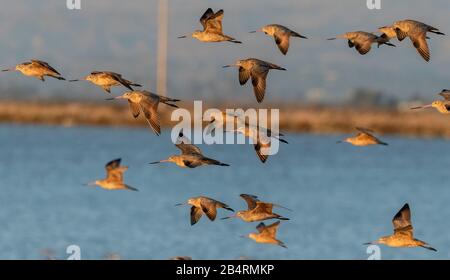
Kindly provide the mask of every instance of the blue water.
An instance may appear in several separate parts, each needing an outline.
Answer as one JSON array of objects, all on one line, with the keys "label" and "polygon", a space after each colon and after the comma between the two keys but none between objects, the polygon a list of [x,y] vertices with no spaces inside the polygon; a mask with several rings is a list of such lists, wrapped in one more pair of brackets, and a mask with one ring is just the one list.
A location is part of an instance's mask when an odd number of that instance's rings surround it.
[{"label": "blue water", "polygon": [[[202,147],[205,154],[230,164],[232,167],[206,167],[194,169],[182,169],[170,164],[155,166],[146,164],[178,152],[171,142],[167,130],[159,138],[145,129],[79,128],[16,126],[2,125],[0,129],[0,259],[40,259],[42,249],[53,250],[55,258],[67,258],[66,247],[72,244],[79,245],[82,259],[100,259],[109,253],[117,253],[124,259],[166,259],[178,255],[187,255],[197,259],[235,259],[241,257],[256,259],[366,259],[369,255],[361,244],[392,232],[391,218],[406,201],[410,203],[416,237],[426,241],[438,249],[437,253],[420,248],[396,249],[381,247],[382,259],[450,259],[450,193],[449,174],[450,158],[449,141],[382,137],[391,144],[387,147],[358,148],[334,142],[343,136],[287,135],[290,145],[283,145],[278,155],[271,157],[265,165],[260,163],[251,147],[246,145],[219,145]],[[191,227],[189,223],[189,207],[173,207],[191,196],[205,195],[227,203],[234,209],[245,209],[245,203],[239,197],[240,193],[257,194],[262,199],[290,207],[293,213],[280,208],[275,212],[292,218],[280,226],[278,236],[290,248],[257,244],[240,236],[254,231],[255,224],[247,224],[240,220],[219,220],[212,222],[203,217],[197,225]],[[123,157],[123,163],[130,166],[125,178],[129,185],[139,188],[140,192],[120,191],[108,191],[82,186],[87,182],[104,176],[103,164],[116,157]],[[217,216],[222,217],[229,214],[221,209]]]}]

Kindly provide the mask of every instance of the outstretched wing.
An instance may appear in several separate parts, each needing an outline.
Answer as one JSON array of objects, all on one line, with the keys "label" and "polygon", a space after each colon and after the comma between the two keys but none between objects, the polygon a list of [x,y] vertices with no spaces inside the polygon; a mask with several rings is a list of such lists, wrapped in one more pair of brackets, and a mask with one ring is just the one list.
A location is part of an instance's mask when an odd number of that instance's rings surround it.
[{"label": "outstretched wing", "polygon": [[290,42],[290,36],[288,33],[284,32],[275,32],[274,36],[275,42],[277,45],[280,51],[285,55],[287,54],[289,48]]},{"label": "outstretched wing", "polygon": [[251,72],[248,70],[242,67],[239,67],[239,81],[240,85],[242,85],[246,84],[246,83],[250,77]]},{"label": "outstretched wing", "polygon": [[106,179],[111,181],[120,182],[120,183],[123,182],[123,172],[128,168],[124,166],[120,166],[121,159],[116,159],[106,164],[106,166],[105,166],[107,174]]},{"label": "outstretched wing", "polygon": [[411,232],[412,235],[413,229],[411,222],[411,216],[410,209],[408,204],[405,204],[394,217],[392,221],[395,233],[400,232]]},{"label": "outstretched wing", "polygon": [[139,104],[137,104],[129,100],[128,99],[130,109],[134,118],[137,118],[139,116],[140,112],[140,108]]},{"label": "outstretched wing", "polygon": [[266,87],[266,80],[268,73],[269,69],[254,69],[256,70],[252,70],[251,74],[252,82],[254,90],[254,93],[258,103],[262,102],[264,98]]},{"label": "outstretched wing", "polygon": [[206,32],[217,33],[222,33],[222,24],[223,14],[223,10],[219,10],[219,11],[212,15],[209,15],[204,21],[204,27]]},{"label": "outstretched wing", "polygon": [[256,206],[254,210],[254,212],[259,213],[266,213],[271,214],[273,209],[273,204],[271,203],[267,203],[259,201],[257,203],[256,201]]},{"label": "outstretched wing", "polygon": [[248,206],[248,210],[252,210],[252,209],[256,208],[257,204],[257,203],[259,200],[257,196],[253,195],[245,194],[241,194],[240,197],[244,199],[246,202]]},{"label": "outstretched wing", "polygon": [[204,29],[206,29],[207,26],[206,23],[208,19],[214,16],[214,13],[212,9],[210,8],[208,8],[205,12],[200,19],[200,21]]},{"label": "outstretched wing", "polygon": [[60,73],[46,62],[34,59],[32,59],[31,62],[38,64],[41,66],[46,68],[54,72],[59,75],[60,75]]},{"label": "outstretched wing", "polygon": [[191,209],[190,217],[191,219],[191,225],[193,225],[197,223],[200,219],[203,213],[201,209],[194,206],[192,206]]},{"label": "outstretched wing", "polygon": [[280,224],[280,221],[278,221],[270,225],[265,227],[261,233],[264,235],[271,236],[269,237],[275,238],[277,230]]},{"label": "outstretched wing", "polygon": [[119,158],[114,160],[113,160],[107,163],[105,166],[106,171],[109,172],[111,170],[115,169],[119,167],[121,162],[121,158]]},{"label": "outstretched wing", "polygon": [[372,42],[368,40],[364,40],[366,41],[358,42],[354,42],[356,50],[362,55],[364,55],[368,53],[371,49]]},{"label": "outstretched wing", "polygon": [[181,150],[182,154],[193,154],[202,155],[201,149],[191,143],[191,141],[181,133],[180,134],[175,145],[175,146]]},{"label": "outstretched wing", "polygon": [[121,84],[127,88],[131,90],[133,90],[134,89],[130,86],[128,81],[124,79],[123,79],[122,75],[114,72],[106,71],[103,73],[107,74],[113,79]]},{"label": "outstretched wing", "polygon": [[431,60],[430,59],[430,53],[427,41],[426,40],[426,32],[422,32],[418,33],[412,34],[409,36],[414,46],[422,57],[427,61]]},{"label": "outstretched wing", "polygon": [[200,203],[202,210],[211,221],[213,221],[215,220],[217,215],[217,211],[216,206],[214,201],[206,200],[202,200]]},{"label": "outstretched wing", "polygon": [[157,111],[159,103],[159,97],[156,95],[146,95],[147,98],[143,98],[139,104],[141,108],[144,113],[146,119],[149,124],[154,132],[158,135],[162,134],[161,133],[160,123],[159,118]]}]

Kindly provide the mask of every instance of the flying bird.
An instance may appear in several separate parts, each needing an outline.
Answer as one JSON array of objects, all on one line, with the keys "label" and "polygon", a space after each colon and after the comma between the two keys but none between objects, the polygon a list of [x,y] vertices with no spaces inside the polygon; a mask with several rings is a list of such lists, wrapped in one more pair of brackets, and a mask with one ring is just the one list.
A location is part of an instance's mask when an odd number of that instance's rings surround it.
[{"label": "flying bird", "polygon": [[373,242],[366,243],[363,245],[378,244],[383,244],[392,247],[422,247],[434,251],[438,251],[425,242],[414,238],[413,233],[413,227],[411,223],[411,214],[410,209],[408,204],[405,204],[400,210],[394,217],[392,221],[394,229],[394,234],[389,236],[384,236]]},{"label": "flying bird", "polygon": [[[218,12],[214,13],[212,9],[209,7],[200,19],[200,23],[201,23],[203,27],[203,31],[198,30],[192,33],[191,36],[196,39],[203,42],[221,42],[226,41],[234,43],[242,43],[234,38],[227,35],[223,34],[222,27],[222,21],[224,14],[224,10],[219,10]],[[186,38],[186,36],[181,36],[177,38]]]},{"label": "flying bird", "polygon": [[438,30],[438,29],[418,21],[407,19],[409,20],[404,20],[398,21],[393,24],[393,27],[396,33],[398,40],[401,41],[408,37],[409,37],[414,46],[417,50],[424,60],[428,62],[430,59],[430,52],[428,44],[426,39],[428,39],[427,34],[428,32],[440,35],[446,35]]},{"label": "flying bird", "polygon": [[121,160],[120,158],[111,161],[107,163],[105,167],[107,175],[105,179],[95,181],[87,184],[90,186],[98,186],[104,189],[111,190],[125,190],[138,191],[137,189],[129,186],[125,184],[123,178],[123,173],[129,168],[126,166],[120,166]]},{"label": "flying bird", "polygon": [[282,25],[276,24],[272,24],[262,27],[262,28],[255,31],[251,31],[250,33],[263,32],[267,35],[272,36],[274,39],[276,44],[281,52],[285,55],[287,54],[289,48],[290,42],[290,37],[296,37],[305,39],[309,39],[308,38]]},{"label": "flying bird", "polygon": [[278,221],[268,226],[266,226],[262,221],[256,228],[258,231],[258,233],[251,233],[246,236],[247,237],[254,240],[255,242],[260,243],[271,244],[278,245],[284,248],[288,247],[281,241],[277,239],[276,238],[277,230],[280,224],[280,221]]},{"label": "flying bird", "polygon": [[20,71],[23,75],[27,76],[34,77],[44,82],[45,80],[45,76],[51,77],[60,80],[65,80],[58,71],[51,66],[46,62],[34,59],[29,62],[25,62],[17,65],[13,68],[1,70],[4,72],[11,71]]},{"label": "flying bird", "polygon": [[[133,91],[132,86],[137,87],[141,87],[141,85],[130,81],[122,77],[122,75],[114,72],[106,71],[94,71],[90,73],[90,74],[83,78],[81,80],[85,80],[90,82],[102,88],[108,93],[112,92],[111,91],[111,87],[122,85],[127,88]],[[81,81],[79,79],[75,79],[68,82],[72,82]]]},{"label": "flying bird", "polygon": [[280,133],[264,127],[258,125],[251,124],[242,117],[226,113],[227,112],[221,112],[221,115],[217,116],[213,116],[213,119],[207,128],[207,134],[209,134],[216,129],[225,128],[225,132],[237,132],[242,134],[246,137],[252,140],[255,151],[259,158],[262,163],[266,162],[268,158],[271,147],[271,144],[273,140],[279,141],[283,143],[288,144],[288,142],[282,138],[284,135]]},{"label": "flying bird", "polygon": [[434,101],[430,104],[411,108],[412,109],[420,109],[432,107],[439,111],[440,113],[445,114],[450,114],[450,90],[446,89],[445,89],[438,95],[440,95],[445,99],[443,100],[438,100]]},{"label": "flying bird", "polygon": [[347,142],[355,146],[360,146],[379,145],[383,145],[387,146],[388,144],[380,140],[373,135],[373,131],[369,129],[357,127],[356,129],[360,132],[356,135],[357,136],[347,138],[343,141],[338,141],[337,143]]},{"label": "flying bird", "polygon": [[217,209],[222,208],[233,212],[235,211],[226,204],[208,197],[202,196],[198,196],[200,197],[196,197],[188,199],[187,203],[182,203],[176,204],[176,206],[191,205],[190,217],[191,225],[195,224],[199,221],[204,213],[212,222],[216,219],[217,213]]},{"label": "flying bird", "polygon": [[251,78],[254,91],[258,104],[262,102],[264,98],[266,87],[266,79],[270,69],[282,70],[285,71],[286,69],[274,64],[261,60],[253,58],[247,58],[249,59],[237,60],[233,65],[226,65],[222,68],[233,67],[237,67],[239,70],[239,81],[240,85],[245,85],[250,78]]},{"label": "flying bird", "polygon": [[130,91],[123,94],[123,95],[112,98],[106,100],[124,99],[128,100],[128,101],[133,117],[137,118],[140,114],[141,109],[147,121],[154,132],[159,136],[161,133],[160,122],[158,112],[157,113],[159,102],[169,106],[177,108],[179,107],[173,103],[181,100],[166,97],[158,95],[148,91]]},{"label": "flying bird", "polygon": [[149,164],[156,164],[164,162],[172,162],[181,167],[186,168],[195,168],[200,166],[211,165],[225,166],[229,166],[229,165],[210,158],[204,156],[199,148],[191,143],[190,140],[181,133],[180,133],[175,145],[178,149],[182,150],[180,155],[175,155],[171,156],[167,159],[155,162]]},{"label": "flying bird", "polygon": [[361,31],[354,32],[348,32],[344,34],[336,36],[335,38],[330,38],[327,40],[344,39],[348,40],[348,45],[350,48],[354,48],[362,55],[367,54],[371,49],[372,44],[377,43],[379,48],[380,45],[386,45],[390,46],[395,47],[395,45],[389,42],[389,40],[385,37],[381,37],[376,35],[372,33]]},{"label": "flying bird", "polygon": [[242,194],[239,196],[247,202],[248,210],[238,211],[235,215],[223,218],[221,219],[239,218],[246,222],[253,222],[262,221],[270,219],[289,220],[289,218],[284,217],[278,214],[272,212],[273,207],[279,207],[291,211],[291,210],[282,206],[276,204],[264,202],[260,201],[257,196],[246,194]]}]

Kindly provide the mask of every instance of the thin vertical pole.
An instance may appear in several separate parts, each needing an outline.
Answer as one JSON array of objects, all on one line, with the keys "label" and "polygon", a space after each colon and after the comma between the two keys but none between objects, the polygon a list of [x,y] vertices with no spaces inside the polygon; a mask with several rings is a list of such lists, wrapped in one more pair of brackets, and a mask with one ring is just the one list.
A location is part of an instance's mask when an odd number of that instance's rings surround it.
[{"label": "thin vertical pole", "polygon": [[168,30],[168,0],[159,0],[158,9],[158,30],[157,63],[157,94],[164,96],[166,96],[167,90],[167,62]]}]

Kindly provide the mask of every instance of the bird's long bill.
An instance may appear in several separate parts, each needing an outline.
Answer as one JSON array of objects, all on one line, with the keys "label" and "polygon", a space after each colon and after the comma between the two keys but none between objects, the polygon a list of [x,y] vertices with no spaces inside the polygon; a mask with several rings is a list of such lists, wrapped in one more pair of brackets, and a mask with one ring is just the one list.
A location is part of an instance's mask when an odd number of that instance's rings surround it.
[{"label": "bird's long bill", "polygon": [[221,218],[221,220],[232,219],[230,218],[235,218],[238,216],[235,214],[233,215]]},{"label": "bird's long bill", "polygon": [[428,104],[428,105],[419,106],[415,107],[410,108],[414,110],[417,109],[422,109],[432,107],[432,104]]},{"label": "bird's long bill", "polygon": [[116,96],[118,97],[108,98],[104,100],[110,101],[120,99],[124,99],[124,97],[122,96]]},{"label": "bird's long bill", "polygon": [[179,207],[180,206],[186,205],[186,203],[178,203],[173,206]]},{"label": "bird's long bill", "polygon": [[157,161],[153,162],[148,163],[150,164],[157,164],[167,162],[168,162],[170,161],[166,159],[164,160]]},{"label": "bird's long bill", "polygon": [[231,65],[226,65],[222,66],[222,68],[228,68],[233,66]]}]

